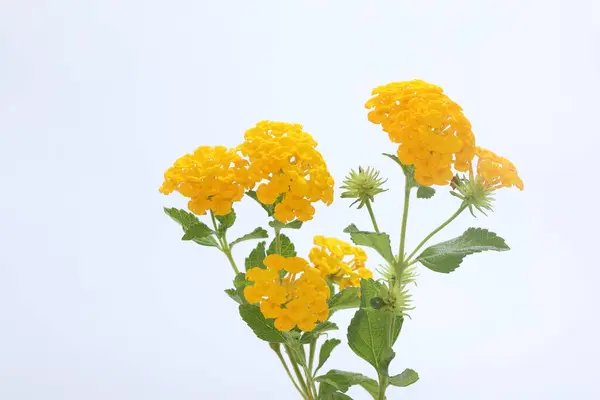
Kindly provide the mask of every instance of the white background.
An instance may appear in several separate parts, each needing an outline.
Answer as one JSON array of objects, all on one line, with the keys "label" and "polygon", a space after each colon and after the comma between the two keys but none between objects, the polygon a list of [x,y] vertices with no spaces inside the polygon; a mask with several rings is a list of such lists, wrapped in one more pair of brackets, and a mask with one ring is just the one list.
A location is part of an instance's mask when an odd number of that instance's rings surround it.
[{"label": "white background", "polygon": [[[410,367],[420,372],[421,381],[407,389],[390,388],[389,399],[600,399],[598,380],[598,284],[600,277],[597,249],[598,118],[600,7],[597,2],[544,0],[242,1],[2,0],[0,6],[0,398],[4,400],[207,399],[295,399],[295,394],[272,352],[249,331],[222,290],[231,286],[232,271],[218,252],[180,240],[181,229],[162,213],[162,206],[184,206],[183,198],[158,194],[163,172],[176,158],[202,144],[236,146],[244,131],[263,118],[300,123],[315,136],[338,185],[350,168],[369,165],[382,169],[392,190],[376,199],[376,211],[383,229],[398,237],[402,184],[397,167],[379,153],[395,151],[384,133],[367,121],[363,106],[373,87],[387,82],[420,78],[440,85],[462,106],[473,125],[479,144],[511,159],[518,167],[527,190],[501,190],[495,214],[475,220],[466,214],[435,239],[456,237],[468,226],[484,226],[506,238],[513,251],[469,256],[458,271],[446,276],[422,269],[414,292],[416,307],[397,344],[392,373]],[[300,254],[307,255],[314,233],[343,237],[342,229],[351,221],[367,229],[368,216],[339,198],[329,209],[319,207],[316,218],[293,236]],[[409,224],[409,249],[458,206],[443,190],[431,201],[414,201]],[[345,343],[338,348],[327,366],[374,375],[370,366],[355,356]],[[241,234],[266,221],[259,208],[247,200],[237,207],[240,217],[233,233]],[[350,311],[334,317],[341,327],[347,327]],[[355,387],[348,392],[354,399],[367,399],[366,393]],[[247,244],[236,251],[239,264],[252,246]],[[344,339],[344,330],[333,335]]]}]

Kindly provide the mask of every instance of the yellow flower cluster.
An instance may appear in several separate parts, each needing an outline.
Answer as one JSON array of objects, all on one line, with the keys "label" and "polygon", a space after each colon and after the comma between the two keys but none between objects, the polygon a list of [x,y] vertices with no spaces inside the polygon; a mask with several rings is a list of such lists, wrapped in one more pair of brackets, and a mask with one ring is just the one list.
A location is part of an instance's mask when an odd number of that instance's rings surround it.
[{"label": "yellow flower cluster", "polygon": [[477,167],[477,175],[483,182],[486,188],[493,190],[503,187],[510,187],[515,186],[523,191],[524,187],[523,182],[519,176],[516,168],[512,162],[507,159],[480,147],[476,147],[476,154],[478,158]]},{"label": "yellow flower cluster", "polygon": [[[330,294],[329,288],[318,270],[310,266],[304,258],[296,257],[286,258],[277,254],[273,254],[266,257],[263,262],[267,268],[263,269],[256,267],[246,271],[246,279],[254,284],[244,289],[244,295],[247,301],[252,304],[260,303],[260,310],[264,317],[269,319],[275,318],[274,324],[276,329],[283,331],[289,331],[296,326],[303,331],[312,331],[318,322],[327,320],[329,314],[328,301]],[[282,279],[280,273],[284,269],[287,273]]]},{"label": "yellow flower cluster", "polygon": [[188,206],[191,211],[198,215],[204,215],[210,209],[217,215],[226,215],[232,210],[232,202],[238,201],[243,197],[245,189],[251,188],[254,184],[249,179],[247,166],[248,162],[241,157],[235,150],[220,146],[213,147],[207,146],[201,146],[192,154],[185,155],[175,161],[174,165],[167,170],[164,175],[165,180],[160,189],[160,193],[167,194],[177,191],[184,196],[190,198]]},{"label": "yellow flower cluster", "polygon": [[414,165],[416,181],[423,185],[446,185],[453,177],[452,167],[458,171],[466,172],[474,155],[475,139],[470,122],[463,114],[460,106],[443,93],[443,89],[418,79],[413,81],[397,82],[375,88],[372,93],[373,97],[364,106],[369,110],[368,119],[375,124],[381,124],[383,130],[387,132],[392,142],[399,143],[398,156],[401,162],[406,165]]},{"label": "yellow flower cluster", "polygon": [[248,157],[250,164],[248,169],[250,178],[255,182],[260,184],[257,189],[258,199],[265,204],[272,204],[283,194],[283,200],[275,206],[275,219],[285,223],[297,219],[301,221],[311,220],[315,210],[311,203],[321,201],[328,205],[332,202],[334,181],[329,172],[321,154],[315,148],[317,144],[310,134],[303,131],[301,125],[281,122],[262,121],[245,133],[245,141],[239,148],[242,154]]},{"label": "yellow flower cluster", "polygon": [[314,243],[317,247],[312,248],[309,254],[309,259],[325,278],[328,278],[335,283],[339,285],[340,289],[347,287],[359,287],[361,278],[368,279],[373,277],[372,272],[364,266],[368,255],[360,248],[335,238],[328,238],[321,236],[314,236]]}]

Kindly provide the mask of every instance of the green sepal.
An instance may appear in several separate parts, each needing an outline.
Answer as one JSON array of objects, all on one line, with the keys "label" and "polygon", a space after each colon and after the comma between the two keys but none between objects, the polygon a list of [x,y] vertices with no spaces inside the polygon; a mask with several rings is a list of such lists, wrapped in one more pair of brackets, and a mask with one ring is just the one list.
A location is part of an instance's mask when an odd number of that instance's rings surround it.
[{"label": "green sepal", "polygon": [[338,329],[338,325],[330,321],[325,321],[320,323],[311,331],[303,333],[300,339],[300,344],[306,344],[310,343],[314,339],[318,338],[317,337],[325,332]]},{"label": "green sepal", "polygon": [[351,224],[343,230],[345,233],[349,233],[354,244],[369,247],[375,249],[389,264],[394,264],[395,260],[391,249],[391,245],[389,235],[382,233],[360,231],[355,224]]},{"label": "green sepal", "polygon": [[271,319],[268,320],[264,318],[258,306],[249,304],[243,304],[239,306],[239,311],[242,318],[253,331],[258,338],[271,343],[286,343],[286,337],[274,327],[274,321]]},{"label": "green sepal", "polygon": [[433,245],[424,250],[415,260],[420,262],[426,267],[436,272],[445,273],[449,273],[458,268],[466,255],[489,250],[494,251],[506,251],[510,249],[503,239],[494,233],[482,228],[469,228],[459,237]]},{"label": "green sepal", "polygon": [[406,369],[400,374],[389,377],[389,385],[400,387],[406,387],[418,381],[419,377],[418,373],[411,369]]},{"label": "green sepal", "polygon": [[233,247],[234,245],[245,241],[257,239],[261,239],[268,238],[268,233],[264,228],[258,227],[251,232],[247,234],[246,234],[230,243],[230,247]]}]

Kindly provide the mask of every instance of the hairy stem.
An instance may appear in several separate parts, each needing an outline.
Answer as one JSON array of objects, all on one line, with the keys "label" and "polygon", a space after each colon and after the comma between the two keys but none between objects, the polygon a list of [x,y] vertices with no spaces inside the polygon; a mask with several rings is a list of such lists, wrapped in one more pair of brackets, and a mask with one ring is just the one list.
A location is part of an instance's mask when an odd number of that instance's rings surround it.
[{"label": "hairy stem", "polygon": [[416,262],[414,261],[410,261],[414,255],[418,252],[427,241],[437,233],[440,231],[461,214],[467,207],[466,205],[462,204],[456,212],[452,216],[439,226],[423,239],[415,249],[409,256],[407,259],[407,265]]},{"label": "hairy stem", "polygon": [[286,372],[286,373],[294,386],[304,399],[308,398],[307,397],[306,395],[298,385],[294,379],[286,362],[280,350],[279,345],[280,344],[270,344],[270,345],[273,350],[277,355]]},{"label": "hairy stem", "polygon": [[367,199],[365,203],[370,216],[372,222],[376,233],[380,233],[376,219],[373,211],[372,208],[370,200]]},{"label": "hairy stem", "polygon": [[409,206],[411,187],[409,184],[408,179],[405,179],[405,188],[404,205],[403,212],[401,229],[400,238],[400,242],[399,255],[398,257],[403,265],[405,260],[404,258],[406,234]]}]

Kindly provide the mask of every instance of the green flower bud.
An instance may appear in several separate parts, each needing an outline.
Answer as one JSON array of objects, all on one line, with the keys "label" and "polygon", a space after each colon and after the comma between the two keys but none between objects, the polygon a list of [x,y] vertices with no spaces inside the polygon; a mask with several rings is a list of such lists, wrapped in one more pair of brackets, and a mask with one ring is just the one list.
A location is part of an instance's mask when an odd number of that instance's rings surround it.
[{"label": "green flower bud", "polygon": [[351,204],[351,206],[359,202],[358,209],[362,208],[368,201],[374,202],[374,196],[387,190],[380,187],[388,180],[379,179],[379,171],[369,167],[365,170],[360,166],[358,172],[352,170],[343,183],[345,184],[339,188],[346,190],[341,195],[342,198],[353,198],[357,199]]}]

